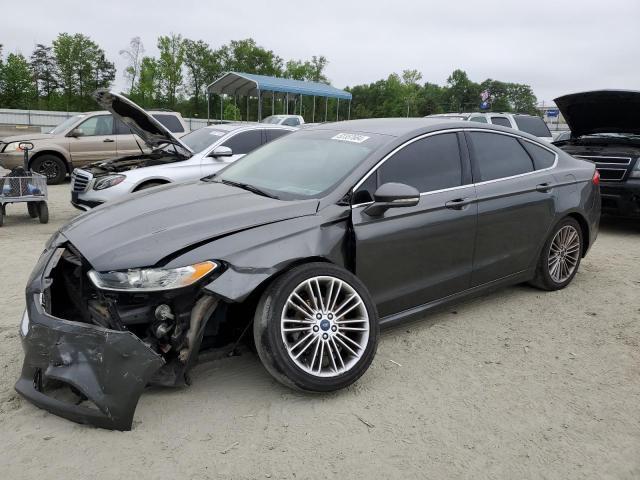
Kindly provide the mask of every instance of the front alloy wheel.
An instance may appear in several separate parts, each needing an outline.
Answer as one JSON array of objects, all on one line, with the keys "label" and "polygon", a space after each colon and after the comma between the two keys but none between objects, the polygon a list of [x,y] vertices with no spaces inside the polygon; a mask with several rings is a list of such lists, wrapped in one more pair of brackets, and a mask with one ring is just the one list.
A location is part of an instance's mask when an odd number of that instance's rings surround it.
[{"label": "front alloy wheel", "polygon": [[295,268],[278,279],[268,288],[258,306],[254,323],[254,336],[258,353],[267,370],[279,381],[295,388],[311,391],[330,391],[345,387],[359,378],[369,366],[375,353],[378,335],[377,313],[366,289],[358,279],[349,272],[330,264],[314,263]]}]

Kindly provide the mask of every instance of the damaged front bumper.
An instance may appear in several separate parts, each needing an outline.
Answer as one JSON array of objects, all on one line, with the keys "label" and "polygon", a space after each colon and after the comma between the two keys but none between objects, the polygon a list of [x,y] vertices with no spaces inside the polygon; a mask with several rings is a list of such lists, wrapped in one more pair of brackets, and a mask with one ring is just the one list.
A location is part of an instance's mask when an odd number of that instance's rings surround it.
[{"label": "damaged front bumper", "polygon": [[[134,414],[140,395],[153,376],[164,364],[163,359],[131,332],[110,330],[97,326],[58,319],[48,315],[36,301],[27,306],[28,332],[22,339],[25,357],[21,375],[15,386],[18,392],[37,406],[57,415],[76,422],[90,424],[107,429],[130,430]],[[71,403],[50,395],[49,386],[60,386],[60,383],[73,388],[88,405]]]},{"label": "damaged front bumper", "polygon": [[201,296],[182,317],[185,321],[184,336],[179,352],[163,346],[169,353],[147,339],[143,340],[127,328],[115,329],[69,317],[61,318],[51,305],[51,290],[59,279],[54,272],[64,255],[66,239],[60,235],[41,256],[28,282],[26,293],[26,309],[20,329],[25,357],[21,375],[14,387],[18,392],[37,406],[72,421],[114,430],[130,430],[135,410],[140,396],[147,385],[184,386],[188,380],[187,373],[196,361],[207,321],[217,307],[217,300],[211,296]]}]

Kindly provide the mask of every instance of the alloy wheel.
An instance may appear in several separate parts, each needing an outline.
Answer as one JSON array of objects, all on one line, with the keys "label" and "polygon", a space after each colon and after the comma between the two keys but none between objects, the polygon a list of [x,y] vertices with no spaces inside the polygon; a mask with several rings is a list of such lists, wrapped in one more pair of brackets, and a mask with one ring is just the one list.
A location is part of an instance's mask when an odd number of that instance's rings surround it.
[{"label": "alloy wheel", "polygon": [[330,276],[316,276],[301,282],[288,297],[282,312],[280,327],[283,341],[290,358],[300,369],[312,375],[320,377],[334,377],[351,369],[360,359],[364,353],[369,340],[370,324],[366,307],[360,295],[346,282],[338,278]]},{"label": "alloy wheel", "polygon": [[59,172],[59,167],[55,161],[49,160],[45,160],[40,164],[38,173],[45,175],[49,180],[53,180],[58,176]]},{"label": "alloy wheel", "polygon": [[569,279],[574,272],[579,261],[580,251],[581,246],[579,234],[574,226],[570,225],[564,225],[555,235],[551,243],[548,259],[548,264],[549,274],[555,283],[562,283]]}]

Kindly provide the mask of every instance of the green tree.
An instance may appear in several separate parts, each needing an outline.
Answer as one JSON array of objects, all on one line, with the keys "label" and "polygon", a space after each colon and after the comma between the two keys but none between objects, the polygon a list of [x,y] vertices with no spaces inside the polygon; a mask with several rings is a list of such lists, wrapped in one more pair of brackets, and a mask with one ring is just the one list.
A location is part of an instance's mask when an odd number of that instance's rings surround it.
[{"label": "green tree", "polygon": [[184,43],[185,56],[184,54],[184,62],[188,75],[188,91],[191,96],[193,108],[193,112],[199,114],[204,113],[204,105],[201,101],[202,97],[206,97],[206,88],[208,84],[220,76],[222,72],[222,66],[217,55],[210,47],[207,43],[201,40],[195,41],[185,38]]},{"label": "green tree", "polygon": [[324,83],[329,83],[324,73],[324,70],[328,62],[324,56],[313,56],[311,61],[294,60],[290,60],[286,62],[284,70],[282,73],[284,77],[294,79],[308,81],[312,81]]},{"label": "green tree", "polygon": [[453,112],[473,109],[475,110],[480,101],[480,85],[471,81],[463,70],[457,69],[448,77],[447,82],[448,89],[447,93],[448,101],[448,109]]},{"label": "green tree", "polygon": [[8,55],[6,62],[2,67],[1,73],[2,81],[2,96],[1,103],[4,108],[20,108],[25,109],[31,107],[31,103],[35,95],[35,85],[28,62],[22,54],[14,54],[12,53]]},{"label": "green tree", "polygon": [[271,76],[281,76],[283,69],[283,60],[273,52],[257,45],[254,39],[249,38],[242,40],[234,40],[219,49],[217,53],[221,58],[223,67],[225,71],[233,71],[266,75]]},{"label": "green tree", "polygon": [[158,63],[153,57],[143,57],[140,63],[140,69],[138,77],[138,81],[131,94],[132,99],[144,108],[150,108],[155,106],[160,94],[160,77]]},{"label": "green tree", "polygon": [[402,81],[404,89],[404,96],[407,107],[406,114],[407,118],[415,113],[416,105],[420,90],[420,85],[417,83],[422,79],[422,75],[418,70],[412,69],[414,70],[404,70],[402,76]]},{"label": "green tree", "polygon": [[172,33],[170,36],[162,36],[158,38],[157,46],[160,52],[160,57],[157,63],[158,74],[162,90],[162,93],[165,104],[171,108],[174,108],[177,98],[177,92],[183,81],[183,66],[185,53],[183,40],[181,35]]},{"label": "green tree", "polygon": [[44,98],[46,107],[50,108],[53,95],[59,87],[58,74],[57,66],[52,51],[52,47],[41,44],[37,44],[30,58],[30,67],[34,77],[37,97]]}]

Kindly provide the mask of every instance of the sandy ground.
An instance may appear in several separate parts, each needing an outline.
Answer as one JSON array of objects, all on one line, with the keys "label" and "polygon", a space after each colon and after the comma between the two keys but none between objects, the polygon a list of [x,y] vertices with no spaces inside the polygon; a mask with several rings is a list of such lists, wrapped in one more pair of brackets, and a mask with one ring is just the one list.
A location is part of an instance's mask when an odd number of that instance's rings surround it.
[{"label": "sandy ground", "polygon": [[273,381],[252,354],[199,365],[193,373],[194,384],[186,390],[149,390],[141,397],[132,432],[114,432],[78,425],[47,413],[24,401],[12,390],[23,360],[17,328],[24,306],[23,289],[29,273],[50,234],[77,213],[68,203],[68,184],[50,188],[51,223],[43,226],[27,217],[25,206],[9,206],[5,225],[0,231],[0,478],[170,478],[174,479],[243,478],[459,478],[640,479],[640,222],[607,221],[572,285],[562,292],[546,293],[518,285],[384,332],[371,370],[354,386],[335,394],[314,396],[295,393]]}]

